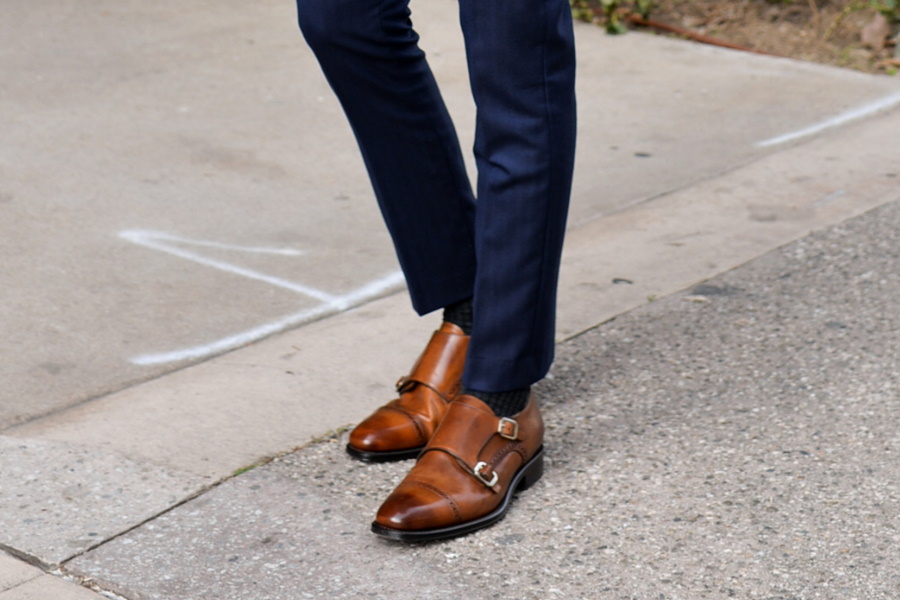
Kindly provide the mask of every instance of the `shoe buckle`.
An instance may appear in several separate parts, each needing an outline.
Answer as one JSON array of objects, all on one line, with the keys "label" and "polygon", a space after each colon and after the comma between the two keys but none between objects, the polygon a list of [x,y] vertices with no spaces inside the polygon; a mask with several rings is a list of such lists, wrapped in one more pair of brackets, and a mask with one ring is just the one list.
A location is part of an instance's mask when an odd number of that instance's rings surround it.
[{"label": "shoe buckle", "polygon": [[397,381],[395,385],[397,392],[402,393],[404,392],[406,387],[410,380],[408,374],[400,377]]},{"label": "shoe buckle", "polygon": [[492,488],[497,484],[499,477],[496,471],[492,472],[492,477],[490,481],[485,478],[481,471],[486,467],[488,467],[487,463],[483,461],[479,461],[476,465],[473,470],[475,477],[487,487]]},{"label": "shoe buckle", "polygon": [[499,420],[497,433],[506,440],[516,441],[518,438],[519,425],[516,421],[507,417],[503,417]]}]

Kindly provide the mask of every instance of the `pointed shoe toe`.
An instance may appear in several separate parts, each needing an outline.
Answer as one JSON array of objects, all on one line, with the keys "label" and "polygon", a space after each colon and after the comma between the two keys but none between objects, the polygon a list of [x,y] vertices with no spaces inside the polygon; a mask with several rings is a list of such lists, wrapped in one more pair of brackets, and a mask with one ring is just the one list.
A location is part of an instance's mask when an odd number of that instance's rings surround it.
[{"label": "pointed shoe toe", "polygon": [[454,518],[456,508],[453,504],[452,499],[447,498],[440,490],[414,482],[399,485],[380,508],[376,516],[375,523],[384,528],[394,530],[413,530],[427,526],[434,519],[437,514],[446,513],[443,518],[448,519]]},{"label": "pointed shoe toe", "polygon": [[427,424],[420,423],[416,415],[390,409],[388,405],[382,407],[361,423],[351,432],[347,446],[347,452],[353,457],[366,462],[383,462],[415,458],[426,443],[428,435]]}]

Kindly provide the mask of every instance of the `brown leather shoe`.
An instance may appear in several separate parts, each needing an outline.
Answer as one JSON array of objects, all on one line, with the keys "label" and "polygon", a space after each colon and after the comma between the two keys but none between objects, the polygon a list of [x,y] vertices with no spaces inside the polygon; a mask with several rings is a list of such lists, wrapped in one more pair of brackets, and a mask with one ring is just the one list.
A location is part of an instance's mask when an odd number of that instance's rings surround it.
[{"label": "brown leather shoe", "polygon": [[435,540],[463,535],[491,525],[505,516],[515,491],[527,489],[541,477],[543,464],[543,422],[533,397],[524,410],[511,418],[498,418],[489,407],[477,398],[465,394],[453,402],[440,426],[420,455],[417,463],[382,505],[372,526],[372,532],[386,538],[410,542]]},{"label": "brown leather shoe", "polygon": [[409,375],[400,379],[397,384],[398,398],[381,407],[361,423],[351,432],[347,449],[350,455],[363,461],[378,462],[415,458],[428,441],[444,416],[451,400],[459,392],[469,338],[458,326],[445,322],[434,334]]}]

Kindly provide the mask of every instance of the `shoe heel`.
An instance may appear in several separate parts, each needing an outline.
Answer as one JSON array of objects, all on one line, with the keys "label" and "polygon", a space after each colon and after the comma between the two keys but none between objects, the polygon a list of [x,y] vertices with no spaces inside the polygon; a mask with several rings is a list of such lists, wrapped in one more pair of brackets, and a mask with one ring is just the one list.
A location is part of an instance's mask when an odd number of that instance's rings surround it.
[{"label": "shoe heel", "polygon": [[543,448],[538,453],[529,463],[526,467],[522,477],[517,487],[517,491],[522,491],[526,490],[536,483],[543,476]]}]

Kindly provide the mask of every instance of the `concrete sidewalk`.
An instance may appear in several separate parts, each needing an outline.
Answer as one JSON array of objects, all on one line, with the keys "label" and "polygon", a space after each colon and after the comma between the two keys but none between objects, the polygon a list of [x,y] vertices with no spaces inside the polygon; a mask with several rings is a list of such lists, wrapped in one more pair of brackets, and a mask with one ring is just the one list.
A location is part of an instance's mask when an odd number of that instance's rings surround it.
[{"label": "concrete sidewalk", "polygon": [[[409,465],[363,466],[344,458],[341,431],[386,399],[436,321],[412,318],[404,293],[385,287],[303,324],[283,321],[284,332],[212,358],[145,366],[124,360],[138,343],[170,344],[222,337],[264,315],[310,308],[239,284],[229,311],[208,311],[204,303],[236,289],[234,282],[187,269],[150,284],[164,263],[119,250],[106,238],[137,216],[164,229],[186,226],[193,245],[226,231],[228,240],[285,240],[286,189],[310,192],[297,239],[316,242],[314,284],[343,293],[366,288],[368,276],[396,268],[368,196],[350,213],[333,199],[369,195],[346,125],[298,38],[265,31],[291,16],[284,6],[263,2],[246,23],[238,3],[184,9],[125,3],[91,15],[57,14],[46,28],[74,25],[102,33],[77,50],[117,69],[102,72],[108,92],[62,85],[67,70],[46,71],[51,49],[63,52],[70,42],[48,34],[43,53],[30,54],[26,26],[42,13],[23,4],[0,27],[14,43],[3,57],[18,76],[1,106],[17,118],[2,149],[6,178],[0,197],[14,215],[4,226],[3,308],[10,312],[0,413],[0,547],[18,558],[0,553],[0,599],[159,598],[554,598],[897,598],[900,594],[898,519],[898,264],[900,81],[813,65],[736,53],[637,34],[612,39],[595,28],[579,26],[580,154],[560,292],[559,360],[540,389],[546,410],[550,466],[543,481],[521,497],[505,522],[465,539],[413,548],[381,543],[366,531],[374,509]],[[464,139],[472,116],[452,1],[416,6],[417,22]],[[207,119],[148,119],[147,98],[162,102],[174,87],[201,105],[214,107],[222,90],[202,83],[245,74],[249,90],[275,89],[295,63],[304,66],[287,95],[301,102],[293,108],[277,93],[259,106],[224,103]],[[273,210],[274,219],[250,220],[259,207],[205,195],[204,176],[219,177]],[[164,174],[174,202],[110,204],[106,185],[120,186],[132,199],[160,198],[158,184],[137,179],[137,165]],[[125,37],[146,45],[167,31],[164,57],[109,59]],[[212,151],[242,148],[257,127],[282,158]],[[77,145],[79,166],[106,169],[109,180],[83,176],[53,157]],[[113,103],[122,136],[90,137]],[[283,256],[246,263],[261,273],[288,273]],[[232,47],[238,31],[261,40],[251,57]],[[298,114],[314,114],[309,131],[277,129]],[[229,262],[233,248],[207,246],[202,251]],[[126,17],[139,8],[147,13],[140,27]],[[36,102],[26,81],[41,75]],[[179,286],[196,277],[199,287],[181,295]],[[59,148],[50,153],[50,131],[59,132]],[[171,62],[188,47],[191,61]],[[71,189],[71,207],[57,194]],[[165,242],[184,252],[185,240]]]},{"label": "concrete sidewalk", "polygon": [[503,523],[461,539],[412,547],[378,540],[366,530],[375,510],[410,464],[364,466],[345,457],[346,434],[336,435],[252,470],[66,564],[66,570],[130,598],[152,600],[346,598],[417,600],[428,598],[616,599],[623,598],[826,598],[886,600],[900,598],[900,410],[900,192],[898,200],[855,219],[814,234],[695,287],[642,306],[561,345],[552,378],[540,386],[548,427],[549,468],[541,482],[521,496]]},{"label": "concrete sidewalk", "polygon": [[[408,599],[453,598],[805,598],[889,600],[900,596],[897,523],[900,518],[900,375],[900,228],[900,192],[896,201],[790,244],[692,288],[646,304],[562,344],[551,377],[539,386],[548,426],[548,468],[542,481],[520,497],[504,522],[456,541],[410,546],[380,541],[366,530],[372,514],[410,464],[364,465],[345,456],[346,433],[330,436],[228,480],[197,497],[65,563],[63,570],[71,580],[133,600],[352,598]],[[0,594],[3,600],[39,598],[87,599],[92,593],[29,568],[30,582]]]}]

